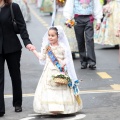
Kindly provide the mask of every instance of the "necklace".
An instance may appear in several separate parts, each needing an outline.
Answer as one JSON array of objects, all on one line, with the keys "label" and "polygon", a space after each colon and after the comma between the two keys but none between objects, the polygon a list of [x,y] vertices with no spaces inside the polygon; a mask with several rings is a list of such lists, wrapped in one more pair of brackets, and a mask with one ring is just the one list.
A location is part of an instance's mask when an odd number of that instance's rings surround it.
[{"label": "necklace", "polygon": [[5,2],[1,7],[0,5],[0,11],[1,13],[1,9],[5,6]]}]

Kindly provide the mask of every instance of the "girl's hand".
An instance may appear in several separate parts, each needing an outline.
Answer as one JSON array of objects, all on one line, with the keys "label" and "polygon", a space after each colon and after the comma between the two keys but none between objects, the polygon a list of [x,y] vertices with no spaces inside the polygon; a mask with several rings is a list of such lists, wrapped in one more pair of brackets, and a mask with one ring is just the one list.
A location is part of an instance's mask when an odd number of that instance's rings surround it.
[{"label": "girl's hand", "polygon": [[61,72],[62,75],[65,75],[65,72]]},{"label": "girl's hand", "polygon": [[64,68],[66,64],[64,60],[61,60],[60,63],[62,68]]}]

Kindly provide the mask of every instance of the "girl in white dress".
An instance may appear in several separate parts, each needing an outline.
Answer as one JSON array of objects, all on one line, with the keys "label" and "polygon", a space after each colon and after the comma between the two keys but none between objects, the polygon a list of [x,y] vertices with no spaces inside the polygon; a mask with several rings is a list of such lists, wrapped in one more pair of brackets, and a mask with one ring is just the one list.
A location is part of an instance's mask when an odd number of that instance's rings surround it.
[{"label": "girl in white dress", "polygon": [[[82,101],[79,95],[78,83],[79,83],[76,75],[74,67],[69,44],[65,34],[61,26],[57,26],[53,27],[50,27],[49,29],[43,38],[42,48],[41,49],[41,53],[39,53],[35,50],[33,51],[35,55],[39,58],[40,63],[43,64],[45,63],[45,66],[43,72],[41,76],[35,93],[33,105],[34,110],[36,113],[47,114],[69,114],[77,112],[81,110],[82,106]],[[67,85],[63,84],[55,83],[52,76],[59,75],[61,74],[64,75],[69,75],[71,81],[69,81]],[[52,56],[55,56],[56,59],[57,57],[58,63],[55,61],[55,65],[51,58],[50,57],[48,51],[47,52],[48,48],[49,45],[51,52],[52,50]],[[62,72],[61,69],[62,68],[66,68],[66,72]]]}]

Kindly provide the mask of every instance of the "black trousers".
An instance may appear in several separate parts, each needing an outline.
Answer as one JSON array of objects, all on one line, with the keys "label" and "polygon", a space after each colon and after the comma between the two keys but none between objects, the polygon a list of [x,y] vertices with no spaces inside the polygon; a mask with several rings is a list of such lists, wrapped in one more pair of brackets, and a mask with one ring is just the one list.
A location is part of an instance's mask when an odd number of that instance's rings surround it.
[{"label": "black trousers", "polygon": [[1,113],[5,113],[5,109],[4,96],[4,66],[5,60],[6,60],[10,75],[12,81],[13,95],[13,106],[17,106],[15,105],[21,106],[22,104],[22,95],[21,80],[20,64],[21,54],[21,50],[13,53],[5,54],[0,54],[0,113],[3,112]]},{"label": "black trousers", "polygon": [[76,24],[74,27],[76,37],[78,45],[78,47],[80,55],[80,61],[82,65],[87,64],[96,64],[96,59],[94,49],[94,39],[93,41],[94,34],[93,21],[93,17],[90,15],[82,15],[80,16],[79,16],[75,18]]}]

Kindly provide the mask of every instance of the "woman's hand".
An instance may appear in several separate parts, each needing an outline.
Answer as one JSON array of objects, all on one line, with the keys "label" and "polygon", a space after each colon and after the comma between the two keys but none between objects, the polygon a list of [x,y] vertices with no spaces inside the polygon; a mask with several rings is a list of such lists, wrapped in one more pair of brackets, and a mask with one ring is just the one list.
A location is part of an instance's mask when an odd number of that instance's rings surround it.
[{"label": "woman's hand", "polygon": [[29,44],[25,47],[30,51],[32,51],[36,49],[34,45],[30,44]]}]

